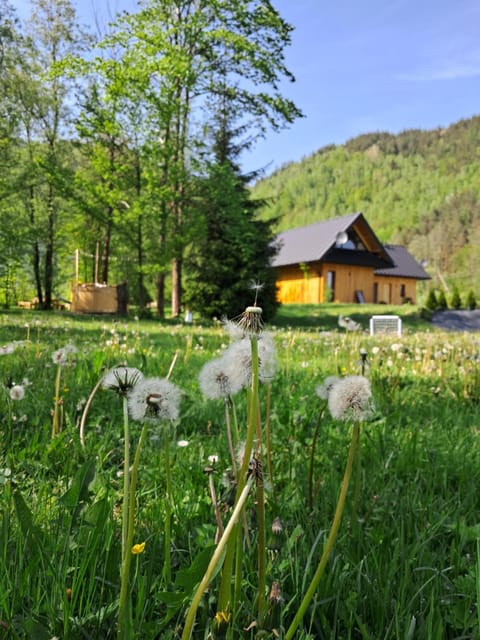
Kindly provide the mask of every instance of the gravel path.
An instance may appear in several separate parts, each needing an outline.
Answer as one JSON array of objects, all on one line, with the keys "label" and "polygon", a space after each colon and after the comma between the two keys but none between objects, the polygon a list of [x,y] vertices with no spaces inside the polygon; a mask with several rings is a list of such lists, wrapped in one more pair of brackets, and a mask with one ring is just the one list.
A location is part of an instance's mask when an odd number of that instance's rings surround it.
[{"label": "gravel path", "polygon": [[454,310],[438,311],[433,314],[431,321],[435,326],[445,329],[456,331],[480,331],[480,309],[474,310]]}]

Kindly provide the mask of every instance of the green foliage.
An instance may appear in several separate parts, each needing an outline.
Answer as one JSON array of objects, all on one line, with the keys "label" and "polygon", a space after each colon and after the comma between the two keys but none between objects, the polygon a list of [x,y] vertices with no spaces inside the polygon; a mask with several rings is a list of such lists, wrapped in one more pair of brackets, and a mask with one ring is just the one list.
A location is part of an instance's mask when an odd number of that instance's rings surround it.
[{"label": "green foliage", "polygon": [[430,288],[427,297],[425,304],[426,309],[433,311],[439,308],[439,306],[437,296],[434,288]]},{"label": "green foliage", "polygon": [[[383,639],[478,637],[477,593],[478,573],[478,495],[470,488],[480,483],[480,458],[477,428],[479,385],[476,346],[471,334],[442,332],[418,320],[414,307],[400,307],[405,329],[402,336],[343,333],[337,328],[338,305],[283,305],[274,334],[279,367],[270,387],[272,470],[264,463],[267,530],[278,515],[282,533],[269,536],[268,585],[277,584],[281,598],[271,625],[286,630],[311,579],[333,517],[350,437],[349,427],[333,421],[314,391],[326,376],[360,373],[360,349],[367,351],[367,366],[377,410],[374,420],[362,426],[360,490],[357,521],[353,520],[354,492],[349,492],[332,562],[328,565],[298,638],[336,638],[376,637],[380,628]],[[150,432],[148,453],[140,462],[135,543],[146,542],[144,553],[134,557],[131,584],[133,621],[137,636],[145,640],[179,637],[189,602],[215,548],[216,524],[204,470],[213,454],[217,459],[212,479],[226,521],[225,473],[230,463],[224,425],[224,403],[201,398],[197,376],[203,364],[220,353],[227,338],[220,327],[72,317],[68,314],[0,313],[0,345],[15,343],[14,352],[1,354],[0,428],[12,427],[13,446],[0,445],[0,638],[115,638],[118,601],[121,522],[118,517],[122,480],[119,476],[123,461],[122,401],[110,392],[99,390],[88,413],[85,450],[78,443],[78,409],[105,370],[125,359],[148,375],[166,374],[175,353],[172,380],[184,391],[179,424],[169,435],[175,453],[171,461],[174,512],[172,520],[172,581],[167,583],[162,573],[164,551],[165,493],[164,455],[156,433]],[[68,340],[78,347],[76,366],[66,367],[64,397],[65,429],[52,443],[50,431],[54,371],[50,353]],[[245,547],[246,566],[241,594],[242,609],[233,629],[233,637],[245,637],[244,630],[255,617],[251,590],[256,581],[257,523],[253,496],[246,515],[251,545]],[[204,638],[213,621],[219,577],[215,575],[198,611],[194,639]],[[11,403],[4,382],[29,378],[25,399]],[[340,313],[356,318],[366,330],[373,307],[340,307]],[[239,425],[245,426],[245,397],[235,396]],[[308,505],[310,462],[313,470],[313,509]],[[319,424],[317,447],[312,442],[315,424]],[[189,441],[186,447],[175,447],[178,438]],[[132,438],[138,437],[139,426],[132,424]],[[268,391],[261,387],[262,408]]]},{"label": "green foliage", "polygon": [[460,294],[457,287],[454,287],[450,301],[450,308],[455,309],[457,310],[462,308],[462,302]]},{"label": "green foliage", "polygon": [[277,308],[274,271],[269,266],[274,253],[272,222],[257,219],[256,213],[261,203],[255,202],[246,186],[248,178],[242,175],[235,161],[238,150],[233,144],[234,135],[225,126],[217,132],[215,161],[210,164],[207,177],[200,181],[198,189],[200,196],[198,203],[201,225],[198,238],[193,245],[188,257],[184,298],[186,305],[204,317],[235,317],[255,301],[256,295],[251,286],[257,283],[262,286],[259,296],[265,319],[272,318]]},{"label": "green foliage", "polygon": [[443,289],[440,289],[437,296],[437,308],[440,310],[444,310],[448,309],[448,305],[445,293]]},{"label": "green foliage", "polygon": [[477,306],[477,303],[475,295],[473,291],[474,290],[470,290],[467,295],[466,300],[466,308],[470,310],[475,310]]}]

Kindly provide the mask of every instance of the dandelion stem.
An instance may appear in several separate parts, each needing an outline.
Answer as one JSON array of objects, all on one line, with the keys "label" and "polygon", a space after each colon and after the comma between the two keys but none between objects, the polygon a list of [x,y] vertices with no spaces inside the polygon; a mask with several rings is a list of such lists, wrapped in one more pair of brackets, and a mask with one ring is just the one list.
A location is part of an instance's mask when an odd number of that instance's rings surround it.
[{"label": "dandelion stem", "polygon": [[230,456],[231,458],[233,477],[236,478],[237,474],[234,445],[238,445],[238,440],[234,443],[232,436],[229,407],[232,401],[227,397],[225,399],[225,414],[226,426],[227,438]]},{"label": "dandelion stem", "polygon": [[[247,432],[243,457],[239,474],[237,480],[237,486],[235,504],[236,505],[245,485],[247,477],[256,432],[258,393],[258,345],[256,336],[252,336],[252,379],[251,388],[247,389],[248,409],[248,415]],[[242,544],[237,546],[236,539],[238,532],[238,528],[236,528],[231,540],[228,545],[224,562],[217,606],[217,611],[225,611],[232,605],[231,594],[231,582],[233,562],[235,555],[235,550],[241,554],[236,557],[235,585],[235,593],[238,593],[238,584],[241,580],[242,551],[243,549]],[[234,600],[232,611],[232,615],[235,616],[235,606],[236,600]],[[257,394],[253,393],[253,388],[257,388]]]},{"label": "dandelion stem", "polygon": [[324,572],[328,559],[333,548],[334,544],[339,528],[345,504],[346,497],[356,451],[359,441],[360,430],[359,423],[355,422],[353,426],[352,436],[347,459],[344,475],[333,521],[331,529],[321,557],[315,573],[296,614],[285,635],[285,640],[292,640],[296,631],[304,616],[313,597]]},{"label": "dandelion stem", "polygon": [[215,484],[214,483],[213,472],[209,472],[208,475],[209,489],[213,507],[218,530],[216,538],[223,536],[223,524],[220,513],[216,496]]},{"label": "dandelion stem", "polygon": [[224,553],[225,547],[237,525],[238,520],[243,508],[254,479],[252,475],[248,479],[239,496],[229,521],[226,526],[223,534],[215,550],[205,573],[195,593],[188,611],[185,624],[181,638],[181,640],[189,640],[192,632],[197,610],[204,592],[211,580],[213,574]]},{"label": "dandelion stem", "polygon": [[309,475],[308,480],[308,486],[309,506],[310,514],[313,510],[313,477],[314,459],[317,439],[320,425],[325,409],[325,407],[323,407],[318,416],[313,436],[312,443],[310,459]]},{"label": "dandelion stem", "polygon": [[100,378],[92,390],[88,398],[83,411],[81,418],[79,429],[79,434],[80,440],[82,447],[85,447],[85,429],[86,419],[91,405],[96,394],[102,383],[103,379],[104,378]]},{"label": "dandelion stem", "polygon": [[164,550],[164,568],[163,572],[167,587],[172,578],[171,573],[171,515],[172,507],[171,505],[172,491],[170,457],[170,440],[167,433],[164,434],[165,442],[165,465],[166,485],[165,508]]},{"label": "dandelion stem", "polygon": [[129,640],[130,636],[131,618],[131,604],[129,583],[131,562],[132,555],[131,550],[133,543],[135,524],[135,497],[136,487],[140,457],[145,440],[148,428],[148,424],[144,423],[137,446],[131,471],[129,493],[128,499],[129,499],[128,529],[125,558],[123,560],[121,570],[121,585],[119,601],[118,624],[118,632],[117,636],[118,640]]},{"label": "dandelion stem", "polygon": [[130,478],[130,437],[129,428],[128,405],[127,397],[123,396],[123,415],[124,437],[124,461],[123,494],[122,517],[122,565],[125,561],[126,556],[129,552],[127,545],[129,520],[129,500]]},{"label": "dandelion stem", "polygon": [[57,364],[57,369],[55,382],[54,399],[54,407],[52,421],[52,438],[59,434],[61,430],[60,411],[60,394],[61,372],[62,369],[61,364]]}]

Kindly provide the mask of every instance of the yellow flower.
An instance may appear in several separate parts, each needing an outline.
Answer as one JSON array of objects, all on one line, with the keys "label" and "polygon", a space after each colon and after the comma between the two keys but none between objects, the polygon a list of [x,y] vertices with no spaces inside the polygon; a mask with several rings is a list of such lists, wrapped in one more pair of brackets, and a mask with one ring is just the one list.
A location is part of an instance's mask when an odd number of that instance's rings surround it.
[{"label": "yellow flower", "polygon": [[133,545],[131,551],[133,555],[137,555],[142,554],[145,548],[145,542],[141,542],[143,543]]},{"label": "yellow flower", "polygon": [[229,623],[231,618],[231,614],[223,611],[219,611],[221,612],[217,612],[214,619],[217,624],[217,625],[221,625],[223,623]]}]

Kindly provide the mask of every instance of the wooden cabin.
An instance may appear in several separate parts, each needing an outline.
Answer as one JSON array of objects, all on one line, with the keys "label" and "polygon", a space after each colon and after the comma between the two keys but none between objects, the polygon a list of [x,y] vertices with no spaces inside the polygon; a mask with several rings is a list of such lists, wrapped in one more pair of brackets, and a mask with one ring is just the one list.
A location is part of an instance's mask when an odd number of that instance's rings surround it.
[{"label": "wooden cabin", "polygon": [[370,303],[401,304],[407,302],[416,303],[416,281],[430,278],[423,268],[403,246],[381,244],[362,213],[359,212],[282,232],[275,239],[279,250],[272,263],[277,275],[277,298],[282,303],[319,303],[329,301],[347,303]]}]

